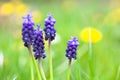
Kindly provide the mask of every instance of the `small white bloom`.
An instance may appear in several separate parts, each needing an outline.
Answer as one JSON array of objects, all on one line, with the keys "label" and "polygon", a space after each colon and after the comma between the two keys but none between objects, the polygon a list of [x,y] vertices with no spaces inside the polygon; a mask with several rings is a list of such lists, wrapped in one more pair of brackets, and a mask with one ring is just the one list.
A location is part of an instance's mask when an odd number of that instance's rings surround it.
[{"label": "small white bloom", "polygon": [[4,57],[3,52],[0,51],[0,67],[2,67],[4,62]]}]

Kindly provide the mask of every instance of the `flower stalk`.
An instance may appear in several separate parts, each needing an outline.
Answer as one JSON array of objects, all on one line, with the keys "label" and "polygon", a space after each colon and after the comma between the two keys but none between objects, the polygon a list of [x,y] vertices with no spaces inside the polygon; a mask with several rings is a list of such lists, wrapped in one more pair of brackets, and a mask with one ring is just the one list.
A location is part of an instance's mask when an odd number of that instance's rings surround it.
[{"label": "flower stalk", "polygon": [[48,42],[48,46],[49,54],[49,61],[50,73],[50,80],[53,80],[53,72],[52,63],[52,59],[51,46],[51,40],[49,38]]},{"label": "flower stalk", "polygon": [[115,80],[119,80],[120,74],[120,66],[118,66],[118,68]]},{"label": "flower stalk", "polygon": [[88,43],[88,50],[89,58],[89,62],[90,74],[90,80],[94,80],[94,74],[93,63],[93,59],[92,48],[91,35],[91,29],[89,27],[88,34],[89,35],[88,38],[89,42]]},{"label": "flower stalk", "polygon": [[41,74],[41,75],[43,79],[44,80],[46,80],[45,74],[42,66],[41,60],[42,59],[38,58],[38,64]]},{"label": "flower stalk", "polygon": [[28,49],[30,57],[35,67],[37,73],[38,79],[39,80],[41,80],[41,78],[39,70],[36,63],[34,58],[32,54],[31,46],[29,45],[28,44]]},{"label": "flower stalk", "polygon": [[67,80],[70,80],[71,68],[71,58],[68,63],[68,71]]},{"label": "flower stalk", "polygon": [[31,80],[34,80],[34,73],[32,60],[30,57],[30,66],[31,76]]}]

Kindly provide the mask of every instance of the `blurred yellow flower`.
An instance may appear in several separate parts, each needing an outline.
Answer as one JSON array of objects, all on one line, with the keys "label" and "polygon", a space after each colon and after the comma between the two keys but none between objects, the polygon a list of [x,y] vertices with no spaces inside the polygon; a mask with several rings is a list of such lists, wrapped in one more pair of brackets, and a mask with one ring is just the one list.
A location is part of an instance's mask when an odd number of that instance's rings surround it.
[{"label": "blurred yellow flower", "polygon": [[[90,38],[91,38],[91,42],[94,43],[95,43],[101,40],[102,38],[102,33],[96,29],[94,28],[86,28],[84,29],[83,29],[79,35],[82,41],[83,40],[85,42],[89,42],[89,38],[89,37],[91,33],[91,37]],[[90,31],[90,32],[89,33],[89,31]]]},{"label": "blurred yellow flower", "polygon": [[7,16],[11,15],[12,14],[17,14],[18,16],[22,16],[26,14],[29,8],[28,6],[19,0],[11,0],[11,2],[7,2],[2,4],[0,10],[0,15]]},{"label": "blurred yellow flower", "polygon": [[104,24],[108,24],[113,26],[119,23],[120,21],[120,8],[117,9],[111,12],[105,17]]},{"label": "blurred yellow flower", "polygon": [[42,18],[42,16],[41,12],[37,11],[32,11],[31,14],[33,15],[33,19],[37,24],[41,22]]},{"label": "blurred yellow flower", "polygon": [[21,16],[25,15],[27,13],[28,9],[27,5],[23,3],[18,3],[15,7],[15,13]]},{"label": "blurred yellow flower", "polygon": [[2,4],[1,9],[0,13],[1,12],[0,14],[3,15],[8,16],[12,14],[13,12],[14,14],[14,5],[10,2]]}]

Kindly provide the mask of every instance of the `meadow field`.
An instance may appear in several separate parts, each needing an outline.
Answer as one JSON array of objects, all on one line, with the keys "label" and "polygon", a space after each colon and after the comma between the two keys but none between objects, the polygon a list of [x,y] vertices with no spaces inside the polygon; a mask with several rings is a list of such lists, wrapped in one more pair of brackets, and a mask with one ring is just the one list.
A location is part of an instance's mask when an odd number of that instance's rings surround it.
[{"label": "meadow field", "polygon": [[[51,13],[54,19],[56,19],[55,30],[56,28],[57,35],[55,39],[52,43],[52,48],[53,72],[53,79],[56,80],[66,80],[67,74],[68,59],[65,57],[67,45],[67,41],[72,38],[71,37],[71,36],[75,36],[77,37],[80,44],[77,51],[77,58],[76,60],[72,60],[71,69],[71,80],[120,80],[120,0],[33,0],[0,0],[0,80],[31,80],[30,73],[30,60],[29,55],[27,49],[24,45],[22,39],[21,30],[22,32],[22,25],[23,19],[21,18],[29,13],[32,14],[35,25],[40,24],[42,29],[44,28],[44,20],[47,16],[48,13]],[[47,80],[50,80],[49,70],[48,51],[47,42],[45,42],[45,53],[47,57],[44,59],[42,59],[42,62],[45,73]],[[91,37],[91,42],[90,44],[88,39],[89,35],[88,29],[90,29]],[[34,70],[35,80],[37,80],[36,73]],[[91,62],[88,60],[91,59]],[[92,75],[93,79],[91,77]]]}]

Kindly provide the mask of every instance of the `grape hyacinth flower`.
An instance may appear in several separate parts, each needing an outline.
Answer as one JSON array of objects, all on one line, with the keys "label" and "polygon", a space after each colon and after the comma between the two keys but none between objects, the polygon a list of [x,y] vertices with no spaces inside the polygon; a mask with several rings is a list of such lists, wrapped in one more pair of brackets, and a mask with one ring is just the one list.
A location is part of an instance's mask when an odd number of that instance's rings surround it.
[{"label": "grape hyacinth flower", "polygon": [[34,26],[34,22],[30,19],[33,17],[29,14],[26,15],[28,16],[23,17],[24,21],[22,25],[23,25],[22,30],[22,39],[24,43],[24,46],[27,47],[28,47],[29,44],[32,45],[34,38],[34,32],[35,34]]},{"label": "grape hyacinth flower", "polygon": [[56,33],[55,35],[56,31],[54,28],[54,24],[56,23],[56,20],[52,18],[52,17],[49,13],[48,18],[46,18],[44,22],[46,23],[44,24],[45,26],[44,30],[45,34],[45,40],[51,40],[51,41],[55,39]]},{"label": "grape hyacinth flower", "polygon": [[35,33],[35,38],[33,44],[33,52],[35,52],[34,56],[36,60],[37,58],[38,60],[38,62],[39,68],[41,72],[41,74],[44,80],[46,80],[46,79],[43,68],[42,67],[41,58],[45,59],[44,58],[47,56],[43,53],[45,52],[44,49],[44,42],[42,30],[40,29],[40,25],[37,25],[38,27]]},{"label": "grape hyacinth flower", "polygon": [[66,51],[66,57],[67,57],[69,61],[68,66],[68,75],[67,80],[70,80],[70,69],[72,58],[75,59],[76,59],[76,54],[77,48],[79,45],[78,39],[75,37],[73,37],[71,41],[70,39],[67,44],[68,44]]},{"label": "grape hyacinth flower", "polygon": [[49,61],[50,73],[50,80],[53,80],[53,73],[52,64],[52,60],[51,47],[51,40],[52,42],[55,38],[56,34],[56,30],[54,29],[54,25],[56,22],[56,20],[52,18],[52,14],[51,16],[49,13],[48,18],[47,17],[44,21],[45,29],[44,27],[45,36],[45,40],[48,41],[49,57]]},{"label": "grape hyacinth flower", "polygon": [[34,64],[37,74],[39,80],[41,80],[41,76],[40,75],[39,70],[33,56],[31,46],[33,43],[35,34],[34,23],[31,18],[33,17],[29,14],[26,15],[28,16],[23,17],[24,21],[22,24],[23,28],[22,26],[22,39],[24,43],[24,46],[28,48],[29,53],[30,57],[30,61],[31,73],[31,79],[34,80],[34,76],[33,71],[34,73],[33,68],[33,64]]},{"label": "grape hyacinth flower", "polygon": [[79,45],[78,39],[75,37],[73,37],[73,39],[68,41],[68,45],[66,51],[66,56],[70,61],[73,57],[73,59],[76,59],[76,54],[77,48]]},{"label": "grape hyacinth flower", "polygon": [[33,45],[33,50],[35,53],[34,58],[35,56],[35,59],[41,58],[45,58],[47,56],[43,53],[46,51],[44,51],[44,47],[43,34],[41,28],[40,30],[40,25],[38,25],[37,31],[35,33],[35,37]]}]

